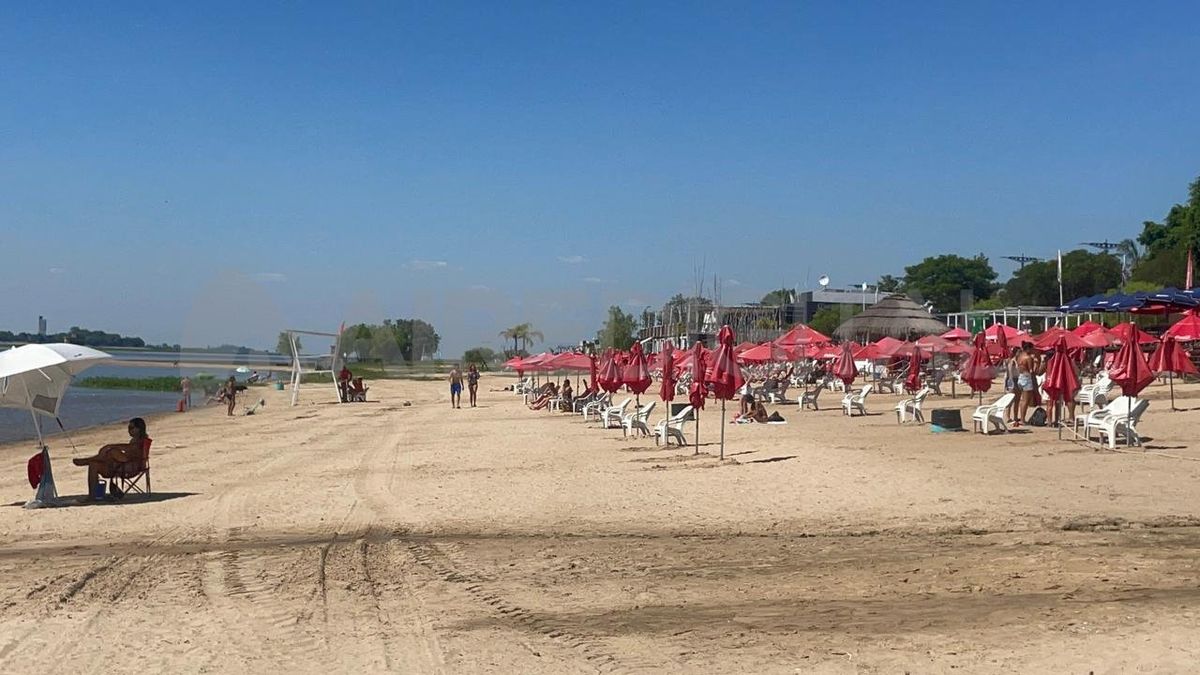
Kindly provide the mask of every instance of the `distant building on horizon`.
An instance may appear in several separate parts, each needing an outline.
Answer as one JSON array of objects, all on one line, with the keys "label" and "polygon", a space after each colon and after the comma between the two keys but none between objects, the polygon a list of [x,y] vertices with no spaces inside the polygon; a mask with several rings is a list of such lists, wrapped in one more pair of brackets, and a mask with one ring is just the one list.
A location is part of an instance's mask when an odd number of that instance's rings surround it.
[{"label": "distant building on horizon", "polygon": [[44,337],[47,333],[47,322],[44,316],[39,315],[38,319],[38,323],[37,334]]}]

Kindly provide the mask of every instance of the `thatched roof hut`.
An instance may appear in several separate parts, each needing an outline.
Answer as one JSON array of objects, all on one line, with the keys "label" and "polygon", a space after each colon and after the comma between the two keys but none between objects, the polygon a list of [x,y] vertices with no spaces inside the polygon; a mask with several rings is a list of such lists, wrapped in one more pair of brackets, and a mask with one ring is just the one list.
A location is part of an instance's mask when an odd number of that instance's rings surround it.
[{"label": "thatched roof hut", "polygon": [[903,340],[912,340],[929,335],[941,334],[947,330],[947,325],[936,319],[922,307],[905,295],[897,294],[883,299],[855,316],[842,323],[834,332],[834,336],[842,340],[853,340],[863,344],[887,336]]}]

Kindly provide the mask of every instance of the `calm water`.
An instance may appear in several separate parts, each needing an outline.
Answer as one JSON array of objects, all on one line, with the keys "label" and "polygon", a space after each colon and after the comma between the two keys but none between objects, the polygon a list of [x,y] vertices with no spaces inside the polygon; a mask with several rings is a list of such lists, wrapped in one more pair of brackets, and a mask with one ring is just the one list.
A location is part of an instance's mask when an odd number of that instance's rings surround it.
[{"label": "calm water", "polygon": [[[290,374],[287,366],[279,366],[280,357],[271,358],[265,355],[187,354],[136,352],[117,352],[112,362],[90,368],[78,377],[105,376],[134,378],[207,374],[221,378],[233,375],[241,381],[248,377],[227,366],[240,365],[257,371],[265,378],[270,372],[277,378],[287,379]],[[176,410],[179,393],[92,389],[73,387],[64,396],[60,417],[65,429],[70,430],[114,422],[148,414]],[[36,438],[32,419],[28,411],[0,408],[0,443]],[[54,420],[42,417],[43,429],[47,435],[63,434]],[[120,361],[162,362],[162,366],[121,366]],[[211,367],[178,368],[172,364],[179,360],[197,364],[212,363]],[[203,391],[193,388],[193,405],[201,405],[205,398]],[[67,438],[50,441],[51,448],[67,445]]]}]

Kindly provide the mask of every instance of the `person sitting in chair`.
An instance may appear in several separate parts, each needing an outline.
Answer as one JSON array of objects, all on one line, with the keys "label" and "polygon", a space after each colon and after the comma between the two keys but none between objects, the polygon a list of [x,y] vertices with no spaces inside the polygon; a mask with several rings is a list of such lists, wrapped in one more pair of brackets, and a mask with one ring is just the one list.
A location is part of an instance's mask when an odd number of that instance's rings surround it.
[{"label": "person sitting in chair", "polygon": [[533,410],[539,410],[546,407],[551,399],[558,395],[558,387],[553,383],[548,383],[543,387],[541,395],[529,404],[529,408]]},{"label": "person sitting in chair", "polygon": [[78,466],[87,466],[88,499],[94,494],[100,477],[109,478],[119,474],[126,463],[140,463],[148,440],[145,420],[141,418],[132,418],[127,425],[131,440],[127,443],[108,444],[100,448],[94,456],[74,459],[73,463]]}]

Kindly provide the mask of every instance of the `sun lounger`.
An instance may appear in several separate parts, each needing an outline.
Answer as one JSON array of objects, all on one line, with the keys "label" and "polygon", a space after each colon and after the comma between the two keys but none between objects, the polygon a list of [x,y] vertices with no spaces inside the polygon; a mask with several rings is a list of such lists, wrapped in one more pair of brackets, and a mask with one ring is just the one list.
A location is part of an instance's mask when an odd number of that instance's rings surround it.
[{"label": "sun lounger", "polygon": [[989,426],[994,426],[997,430],[1007,432],[1008,428],[1005,419],[1006,411],[1016,397],[1014,393],[1006,393],[991,404],[978,406],[972,416],[973,430],[984,434],[989,434]]},{"label": "sun lounger", "polygon": [[897,415],[898,423],[903,423],[907,415],[911,414],[914,420],[920,422],[924,422],[924,419],[921,407],[923,402],[932,391],[931,387],[926,386],[916,393],[913,398],[903,400],[896,405],[895,410]]},{"label": "sun lounger", "polygon": [[692,406],[687,405],[675,415],[658,423],[655,429],[656,446],[660,441],[665,445],[669,445],[670,438],[675,437],[680,446],[686,445],[686,440],[683,433],[683,427],[685,423],[691,416],[693,412]]}]

